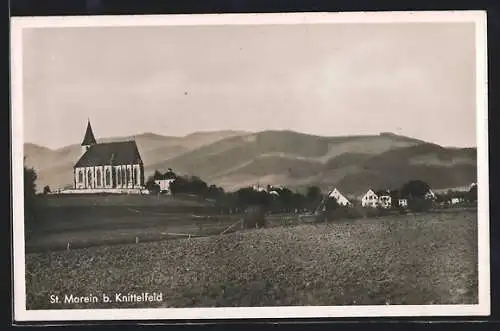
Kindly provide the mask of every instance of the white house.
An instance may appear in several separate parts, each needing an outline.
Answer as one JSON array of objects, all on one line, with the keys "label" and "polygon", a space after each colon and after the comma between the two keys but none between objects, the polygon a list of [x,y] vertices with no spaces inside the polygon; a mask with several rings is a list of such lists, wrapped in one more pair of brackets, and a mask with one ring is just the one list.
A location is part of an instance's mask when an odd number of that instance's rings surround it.
[{"label": "white house", "polygon": [[383,208],[390,208],[392,204],[392,198],[389,192],[384,192],[386,193],[380,194],[378,196],[378,205]]},{"label": "white house", "polygon": [[171,194],[170,186],[173,181],[175,181],[174,177],[169,179],[159,179],[155,180],[155,182],[160,188],[160,192],[162,193]]},{"label": "white house", "polygon": [[378,197],[375,192],[371,189],[369,189],[363,196],[361,200],[362,206],[363,207],[369,207],[376,208],[378,204]]},{"label": "white house", "polygon": [[350,201],[343,195],[340,192],[336,187],[335,189],[328,194],[329,199],[330,198],[334,198],[340,206],[350,206],[352,205]]},{"label": "white house", "polygon": [[464,200],[458,197],[454,197],[452,198],[451,198],[450,202],[452,205],[457,204],[463,201]]},{"label": "white house", "polygon": [[425,195],[424,198],[427,200],[436,200],[437,198],[434,192],[430,189],[429,190]]},{"label": "white house", "polygon": [[398,206],[401,207],[407,207],[408,205],[408,200],[405,198],[399,198],[398,201]]},{"label": "white house", "polygon": [[267,190],[267,188],[258,184],[254,185],[253,184],[252,188],[254,191],[261,192],[266,192]]}]

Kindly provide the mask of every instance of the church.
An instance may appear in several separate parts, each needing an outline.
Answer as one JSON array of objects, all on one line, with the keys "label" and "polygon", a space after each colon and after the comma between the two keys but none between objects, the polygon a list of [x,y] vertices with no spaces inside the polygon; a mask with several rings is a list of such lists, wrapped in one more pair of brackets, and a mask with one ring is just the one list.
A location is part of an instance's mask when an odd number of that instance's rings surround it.
[{"label": "church", "polygon": [[144,186],[144,166],[135,140],[119,142],[97,143],[89,120],[87,127],[82,143],[81,142],[82,153],[79,159],[74,166],[74,189],[84,193],[96,193],[100,192],[119,193],[140,193]]}]

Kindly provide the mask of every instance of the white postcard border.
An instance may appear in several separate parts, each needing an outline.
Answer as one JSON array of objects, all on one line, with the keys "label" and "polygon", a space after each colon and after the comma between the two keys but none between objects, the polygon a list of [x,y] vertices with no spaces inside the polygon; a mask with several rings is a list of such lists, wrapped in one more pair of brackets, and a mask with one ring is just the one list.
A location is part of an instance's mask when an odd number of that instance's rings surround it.
[{"label": "white postcard border", "polygon": [[[250,14],[159,15],[113,16],[15,17],[11,19],[11,73],[12,103],[12,173],[14,285],[14,320],[19,322],[26,321],[78,321],[101,320],[189,320],[230,319],[318,318],[333,317],[400,317],[423,316],[486,316],[490,314],[489,197],[488,158],[487,68],[486,33],[486,11],[444,11],[442,12],[390,12],[308,13]],[[475,305],[409,305],[365,306],[310,306],[288,307],[188,308],[120,309],[84,309],[26,310],[25,279],[24,219],[23,187],[23,123],[22,74],[22,31],[27,28],[107,26],[111,27],[183,25],[244,25],[285,24],[398,23],[405,22],[421,23],[426,22],[470,22],[476,25],[476,76],[478,191],[478,245],[479,303]]]}]

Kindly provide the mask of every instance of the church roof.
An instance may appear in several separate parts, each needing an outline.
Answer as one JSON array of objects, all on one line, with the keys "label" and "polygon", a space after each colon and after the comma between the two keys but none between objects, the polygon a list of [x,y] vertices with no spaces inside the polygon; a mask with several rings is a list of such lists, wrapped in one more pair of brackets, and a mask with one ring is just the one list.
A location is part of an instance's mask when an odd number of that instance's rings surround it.
[{"label": "church roof", "polygon": [[86,146],[96,144],[96,140],[93,133],[90,123],[90,121],[88,121],[88,123],[84,138],[81,144],[81,146]]},{"label": "church roof", "polygon": [[85,167],[92,166],[111,165],[134,164],[142,164],[142,160],[135,141],[127,141],[123,142],[119,142],[103,143],[92,145],[89,148],[76,163],[74,167]]}]

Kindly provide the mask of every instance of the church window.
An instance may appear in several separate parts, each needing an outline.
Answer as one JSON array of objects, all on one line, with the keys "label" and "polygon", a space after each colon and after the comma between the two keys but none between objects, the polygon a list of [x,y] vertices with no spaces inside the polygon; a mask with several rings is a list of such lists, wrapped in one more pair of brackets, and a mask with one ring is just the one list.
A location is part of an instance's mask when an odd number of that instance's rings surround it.
[{"label": "church window", "polygon": [[135,168],[135,175],[136,183],[139,184],[140,184],[140,179],[139,168]]},{"label": "church window", "polygon": [[92,183],[93,175],[92,177],[92,172],[90,169],[87,174],[88,182],[88,187],[92,187],[93,186]]},{"label": "church window", "polygon": [[105,177],[105,185],[110,185],[111,183],[111,173],[110,169],[106,169],[105,174],[106,174]]},{"label": "church window", "polygon": [[84,181],[83,177],[84,175],[83,171],[79,171],[78,176],[78,181],[79,183],[83,183]]},{"label": "church window", "polygon": [[120,185],[121,185],[121,170],[119,167],[117,170],[117,184]]},{"label": "church window", "polygon": [[98,169],[96,171],[96,178],[97,186],[101,186],[101,171],[102,170]]},{"label": "church window", "polygon": [[126,185],[126,169],[123,169],[122,174],[122,184],[125,185]]},{"label": "church window", "polygon": [[132,183],[132,175],[131,168],[128,167],[127,170],[127,174],[129,183]]}]

